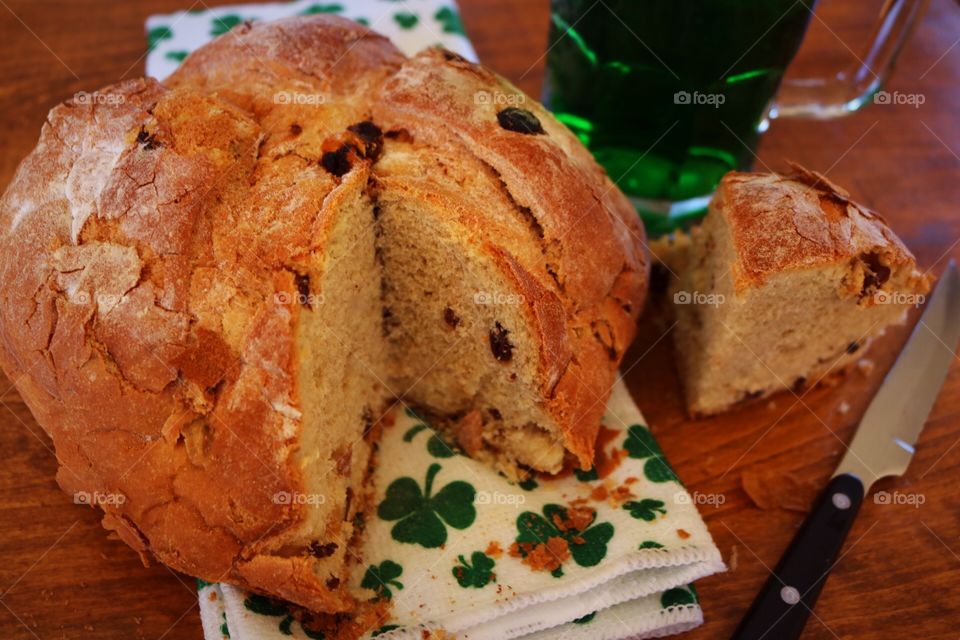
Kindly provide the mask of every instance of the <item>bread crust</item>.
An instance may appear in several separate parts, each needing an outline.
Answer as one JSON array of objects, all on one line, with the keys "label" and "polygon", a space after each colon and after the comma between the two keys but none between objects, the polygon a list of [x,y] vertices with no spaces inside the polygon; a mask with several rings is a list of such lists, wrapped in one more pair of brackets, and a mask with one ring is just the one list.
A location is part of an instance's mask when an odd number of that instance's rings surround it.
[{"label": "bread crust", "polygon": [[673,308],[678,322],[674,337],[688,414],[695,418],[715,414],[785,389],[797,392],[809,384],[834,381],[835,375],[853,366],[887,326],[904,322],[908,309],[928,292],[931,278],[918,269],[914,257],[878,214],[852,201],[848,193],[817,173],[794,164],[789,174],[731,172],[722,179],[703,224],[694,229],[691,242],[681,242],[680,275],[672,283],[671,294],[712,296],[716,304],[676,303]]},{"label": "bread crust", "polygon": [[[389,79],[374,109],[374,118],[410,132],[416,140],[442,145],[452,139],[496,174],[516,206],[528,216],[537,242],[505,258],[492,240],[490,250],[503,271],[533,303],[526,306],[531,325],[541,337],[539,382],[547,408],[564,430],[564,444],[586,469],[593,463],[594,446],[606,400],[624,352],[634,337],[636,320],[645,297],[649,273],[644,231],[635,210],[572,133],[545,109],[500,76],[442,49],[428,49],[411,58]],[[545,133],[528,135],[505,129],[497,120],[506,103],[533,114]],[[489,238],[491,229],[480,219],[476,231]]]},{"label": "bread crust", "polygon": [[[296,273],[323,249],[340,203],[366,188],[372,161],[360,160],[340,179],[318,163],[325,141],[371,115],[384,119],[383,128],[407,127],[419,135],[453,139],[497,171],[519,204],[530,209],[543,230],[542,243],[514,252],[490,241],[489,250],[505,274],[530,296],[528,315],[539,337],[542,398],[563,426],[568,448],[588,467],[605,401],[643,301],[647,277],[642,230],[630,205],[569,133],[531,99],[527,103],[546,128],[545,136],[528,136],[500,129],[495,112],[462,101],[479,87],[519,93],[488,70],[432,51],[407,61],[388,40],[359,25],[331,16],[312,16],[261,24],[244,24],[193,54],[165,86],[149,79],[124,82],[101,90],[110,99],[83,105],[70,101],[51,111],[35,150],[25,159],[0,203],[0,224],[6,232],[0,246],[0,364],[55,445],[60,467],[57,480],[66,492],[123,495],[120,503],[103,504],[103,524],[141,554],[189,574],[275,595],[320,612],[351,610],[354,600],[327,575],[317,575],[312,557],[289,549],[302,533],[305,505],[277,502],[277,494],[304,492],[305,480],[292,458],[301,436],[294,336],[300,313]],[[277,106],[278,91],[324,96],[322,118],[311,104]],[[431,104],[420,102],[413,81],[446,91]]]},{"label": "bread crust", "polygon": [[[732,270],[736,289],[741,290],[761,284],[767,276],[785,271],[835,263],[845,263],[862,255],[882,249],[885,263],[892,267],[915,264],[915,258],[879,214],[851,200],[850,194],[818,173],[791,163],[792,172],[786,175],[733,172],[726,174],[719,185],[712,207],[724,216],[729,227],[737,258]],[[925,291],[924,284],[917,280],[916,286]]]}]

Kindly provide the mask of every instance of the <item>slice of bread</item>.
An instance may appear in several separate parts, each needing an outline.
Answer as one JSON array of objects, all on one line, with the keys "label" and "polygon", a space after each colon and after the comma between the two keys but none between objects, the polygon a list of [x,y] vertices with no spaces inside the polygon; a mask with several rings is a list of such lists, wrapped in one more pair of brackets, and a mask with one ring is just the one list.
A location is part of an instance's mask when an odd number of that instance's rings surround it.
[{"label": "slice of bread", "polygon": [[405,401],[447,422],[461,447],[512,475],[591,465],[602,412],[645,296],[648,269],[637,214],[573,135],[531,99],[491,72],[442,50],[428,50],[409,60],[382,36],[342,18],[317,16],[243,25],[194,53],[166,83],[138,79],[103,89],[96,100],[57,106],[0,203],[0,363],[54,443],[61,466],[57,479],[67,492],[124,497],[103,502],[104,524],[141,553],[189,574],[281,597],[319,612],[349,611],[357,602],[347,589],[350,560],[368,504],[365,484],[384,407]]},{"label": "slice of bread", "polygon": [[685,267],[674,282],[671,292],[677,320],[674,338],[688,411],[694,416],[720,412],[743,400],[766,396],[777,391],[812,384],[856,361],[888,325],[904,322],[908,308],[921,302],[929,289],[929,278],[918,270],[913,256],[877,214],[849,200],[849,194],[816,173],[795,166],[792,175],[733,173],[724,176],[701,227],[694,232]]}]

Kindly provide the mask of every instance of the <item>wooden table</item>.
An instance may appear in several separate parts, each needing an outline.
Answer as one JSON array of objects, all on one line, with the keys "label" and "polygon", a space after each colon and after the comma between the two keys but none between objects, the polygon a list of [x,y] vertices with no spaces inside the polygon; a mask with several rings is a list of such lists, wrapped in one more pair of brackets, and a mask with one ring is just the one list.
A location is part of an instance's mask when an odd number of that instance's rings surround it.
[{"label": "wooden table", "polygon": [[[780,508],[759,509],[743,489],[743,478],[770,475],[771,486],[784,486],[791,476],[810,489],[826,481],[906,331],[894,332],[870,356],[878,365],[872,374],[853,374],[837,387],[816,389],[798,397],[786,394],[719,418],[694,422],[684,419],[669,344],[653,326],[645,325],[627,366],[629,384],[667,453],[692,492],[711,503],[700,507],[731,571],[699,583],[707,624],[684,637],[692,639],[727,638],[802,519],[801,513]],[[144,569],[129,548],[105,535],[94,510],[73,505],[54,483],[56,464],[49,443],[13,389],[0,396],[0,595],[0,638],[201,638],[193,581],[159,566]],[[960,10],[950,0],[934,0],[887,88],[925,96],[924,105],[871,106],[848,118],[832,122],[775,122],[763,141],[757,166],[780,167],[786,157],[825,172],[866,204],[882,212],[925,266],[939,272],[949,255],[960,257],[960,172],[960,44]],[[953,483],[960,480],[960,368],[954,368],[920,441],[909,474],[879,487],[920,505],[866,503],[842,557],[821,598],[804,638],[957,639],[960,620],[960,492]],[[6,185],[20,159],[33,147],[47,110],[70,95],[143,72],[143,22],[149,14],[183,8],[190,0],[0,0],[0,130],[5,138],[0,157],[0,184]],[[547,20],[547,2],[526,0],[462,0],[465,23],[483,61],[537,96]],[[864,37],[870,27],[842,4],[831,29],[819,28],[819,38],[836,51],[845,51],[833,34],[848,42]]]}]

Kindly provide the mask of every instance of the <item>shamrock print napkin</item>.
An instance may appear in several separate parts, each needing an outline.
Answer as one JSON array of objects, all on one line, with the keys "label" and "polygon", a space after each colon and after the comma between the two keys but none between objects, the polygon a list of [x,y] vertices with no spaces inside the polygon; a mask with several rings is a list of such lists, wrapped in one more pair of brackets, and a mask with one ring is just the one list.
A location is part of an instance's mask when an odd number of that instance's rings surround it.
[{"label": "shamrock print napkin", "polygon": [[[412,411],[401,411],[380,442],[380,459],[403,463],[377,466],[373,480],[376,494],[368,514],[366,531],[353,586],[390,608],[388,616],[368,638],[423,640],[425,632],[441,630],[469,640],[544,640],[548,638],[614,640],[665,636],[695,627],[703,621],[693,581],[726,568],[691,499],[675,475],[622,383],[617,384],[608,404],[595,468],[555,478],[537,477],[517,485],[458,452]],[[150,17],[147,22],[147,74],[162,80],[193,50],[245,20],[270,20],[292,15],[330,12],[354,19],[389,36],[407,55],[438,44],[476,61],[453,0],[297,0],[292,2],[227,6]],[[284,640],[288,638],[323,638],[323,633],[302,628],[284,603],[222,584],[197,584],[202,622],[206,640]]]},{"label": "shamrock print napkin", "polygon": [[[413,411],[404,409],[382,435],[378,460],[393,462],[377,465],[374,475],[375,497],[367,516],[366,533],[353,583],[372,600],[389,601],[389,612],[369,638],[422,640],[424,631],[444,631],[469,640],[508,640],[512,638],[610,639],[658,637],[688,629],[703,621],[693,580],[725,569],[720,556],[691,499],[672,470],[623,384],[618,382],[608,404],[601,431],[599,456],[593,469],[554,477],[539,476],[516,484],[459,452]],[[225,585],[202,584],[199,592],[206,638],[307,638],[323,636],[300,627],[284,604]]]},{"label": "shamrock print napkin", "polygon": [[330,13],[342,16],[366,25],[390,38],[405,54],[411,55],[429,46],[440,45],[476,62],[476,55],[466,35],[455,3],[451,0],[296,0],[291,2],[219,6],[208,9],[202,2],[197,5],[205,8],[149,17],[146,23],[148,50],[146,61],[146,75],[162,80],[171,74],[190,52],[245,21],[267,21],[291,16]]}]

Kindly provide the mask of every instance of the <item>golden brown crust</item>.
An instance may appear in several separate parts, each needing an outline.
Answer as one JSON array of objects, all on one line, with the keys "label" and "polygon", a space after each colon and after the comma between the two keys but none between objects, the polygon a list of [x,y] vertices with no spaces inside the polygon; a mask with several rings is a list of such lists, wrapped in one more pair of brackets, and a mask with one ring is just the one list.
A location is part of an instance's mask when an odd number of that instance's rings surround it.
[{"label": "golden brown crust", "polygon": [[[646,259],[645,236],[634,209],[568,129],[541,106],[499,76],[446,51],[431,48],[410,59],[388,81],[374,109],[374,118],[409,132],[415,140],[442,146],[452,139],[497,175],[515,206],[528,215],[538,245],[499,260],[504,273],[535,303],[525,308],[540,339],[540,378],[548,409],[564,429],[565,445],[585,468],[592,464],[595,440],[609,390],[625,350],[634,336],[635,324],[646,291],[649,266]],[[499,123],[498,114],[506,104],[530,112],[542,127],[543,133],[527,134],[507,129]]]},{"label": "golden brown crust", "polygon": [[[65,491],[123,495],[120,503],[103,504],[105,525],[136,550],[186,573],[280,596],[315,610],[334,612],[351,608],[350,597],[327,584],[333,576],[317,575],[310,557],[288,546],[301,532],[304,506],[276,501],[276,494],[304,491],[304,479],[292,459],[300,435],[294,333],[298,320],[296,271],[323,248],[340,203],[366,187],[371,162],[358,162],[341,180],[318,163],[328,139],[376,113],[388,126],[408,127],[419,135],[450,139],[497,171],[517,203],[530,209],[544,237],[525,252],[491,244],[489,252],[533,302],[527,313],[540,338],[543,395],[565,429],[568,447],[588,467],[607,394],[643,301],[648,271],[635,212],[570,134],[532,100],[527,105],[547,129],[544,136],[526,136],[500,128],[495,111],[480,108],[470,95],[479,88],[517,92],[487,70],[431,52],[407,62],[387,40],[353,23],[322,16],[242,26],[192,55],[165,87],[152,80],[127,81],[99,92],[111,99],[84,105],[69,102],[52,110],[36,149],[25,159],[0,204],[0,224],[5,232],[0,249],[0,363],[55,444],[61,464],[57,479]],[[422,80],[446,92],[425,101],[414,83]],[[323,97],[312,101],[277,100],[297,93]]]},{"label": "golden brown crust", "polygon": [[737,290],[761,284],[768,275],[790,270],[848,261],[882,247],[887,266],[901,266],[915,263],[914,257],[878,214],[850,200],[847,192],[829,182],[824,176],[794,164],[790,175],[731,172],[722,179],[711,207],[725,215],[738,261],[731,267]]},{"label": "golden brown crust", "polygon": [[[738,403],[759,399],[784,389],[799,390],[807,384],[834,380],[832,375],[853,365],[885,327],[905,321],[907,310],[929,290],[930,278],[919,270],[911,253],[877,214],[851,200],[846,192],[829,182],[824,176],[795,165],[791,174],[729,173],[723,178],[703,224],[696,228],[684,253],[679,277],[671,285],[678,328],[674,335],[688,413],[695,417],[719,413]],[[701,303],[691,303],[690,296],[702,296]]]}]

